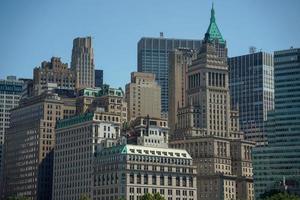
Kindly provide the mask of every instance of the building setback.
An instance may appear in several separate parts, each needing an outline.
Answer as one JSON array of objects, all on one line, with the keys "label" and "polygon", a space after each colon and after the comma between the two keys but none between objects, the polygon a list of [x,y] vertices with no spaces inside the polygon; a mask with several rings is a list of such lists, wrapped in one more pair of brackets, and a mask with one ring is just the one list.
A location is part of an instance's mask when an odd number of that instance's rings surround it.
[{"label": "building setback", "polygon": [[78,89],[87,88],[91,88],[95,87],[95,74],[94,55],[92,45],[92,38],[90,37],[86,37],[82,38],[75,38],[73,41],[72,57],[71,62],[71,66],[72,70],[76,72],[76,86]]},{"label": "building setback", "polygon": [[261,145],[266,142],[266,138],[264,134],[264,123],[267,119],[267,112],[274,109],[274,70],[273,55],[265,52],[259,52],[231,58],[228,59],[229,71],[229,85],[231,97],[231,103],[233,107],[239,110],[240,124],[241,129],[245,134],[245,138],[257,142],[257,145]]},{"label": "building setback", "polygon": [[133,200],[140,199],[143,194],[150,193],[160,193],[165,199],[170,200],[184,199],[191,200],[197,200],[196,173],[196,169],[193,164],[191,156],[184,150],[172,149],[157,147],[156,148],[136,145],[122,145],[114,147],[108,148],[96,153],[94,172],[94,188],[93,186],[94,199],[112,199],[117,200],[123,198],[129,200]]},{"label": "building setback", "polygon": [[4,141],[6,132],[9,127],[10,123],[10,110],[18,106],[21,96],[23,84],[24,82],[20,80],[17,80],[15,76],[9,76],[4,80],[0,80],[0,189],[0,199],[4,188],[3,177],[4,153]]},{"label": "building setback", "polygon": [[33,81],[33,85],[34,95],[39,95],[43,93],[45,91],[56,88],[63,89],[75,90],[76,74],[75,72],[68,68],[68,66],[66,63],[62,63],[60,58],[56,57],[52,57],[50,62],[44,61],[42,62],[40,67],[38,67],[34,68],[33,76],[34,75]]},{"label": "building setback", "polygon": [[65,107],[62,99],[56,93],[44,93],[41,95],[22,100],[19,106],[11,110],[10,128],[7,131],[5,142],[5,159],[4,170],[5,192],[5,198],[12,196],[22,196],[27,197],[33,200],[43,199],[44,200],[51,200],[52,184],[53,148],[55,144],[55,124],[57,120],[64,118],[64,113],[69,109],[74,110],[75,106],[75,101],[72,107],[69,105]]},{"label": "building setback", "polygon": [[210,25],[205,35],[204,41],[197,57],[188,68],[186,92],[187,98],[186,105],[178,110],[178,125],[175,131],[171,136],[171,147],[178,149],[186,149],[193,158],[194,163],[197,167],[197,198],[203,200],[238,200],[236,199],[250,200],[254,200],[254,194],[252,174],[252,169],[251,152],[254,142],[244,140],[244,134],[240,131],[239,124],[238,112],[231,110],[230,102],[226,43],[221,34],[216,24],[214,8],[212,8],[211,13]]},{"label": "building setback", "polygon": [[163,37],[162,32],[160,37],[158,38],[144,37],[140,39],[137,46],[138,58],[137,64],[138,68],[137,67],[138,72],[146,72],[155,74],[156,81],[160,85],[161,89],[161,110],[163,117],[167,117],[168,111],[168,77],[169,59],[169,55],[170,51],[172,51],[177,48],[182,48],[199,49],[201,45],[201,40],[176,39],[166,38]]},{"label": "building setback", "polygon": [[[300,149],[300,71],[300,48],[295,49],[291,48],[291,49],[274,52],[274,68],[275,102],[275,109],[268,114],[268,119],[266,125],[266,131],[268,144],[264,146],[255,148],[253,152],[254,178],[256,199],[259,199],[260,195],[277,187],[285,178],[286,182],[294,182],[296,187],[298,187],[298,195],[300,195],[300,159],[299,155]],[[292,188],[288,187],[288,191]]]},{"label": "building setback", "polygon": [[128,106],[128,121],[134,120],[136,117],[143,116],[147,116],[159,118],[161,117],[161,90],[160,86],[156,83],[154,74],[149,73],[131,72],[131,83],[128,83],[126,86],[125,98]]},{"label": "building setback", "polygon": [[94,180],[93,175],[94,170],[93,165],[95,153],[99,150],[116,145],[120,136],[121,121],[121,117],[118,115],[106,112],[102,109],[98,109],[93,113],[87,113],[75,116],[75,117],[59,121],[56,127],[56,145],[54,150],[53,185],[53,200],[78,200],[82,195],[86,195],[94,200],[93,187]]}]

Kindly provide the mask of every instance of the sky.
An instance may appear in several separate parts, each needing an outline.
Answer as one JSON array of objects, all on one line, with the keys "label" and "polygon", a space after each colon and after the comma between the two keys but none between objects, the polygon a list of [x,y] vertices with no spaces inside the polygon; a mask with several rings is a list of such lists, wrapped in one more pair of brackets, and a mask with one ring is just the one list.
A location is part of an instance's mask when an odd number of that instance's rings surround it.
[{"label": "sky", "polygon": [[[33,68],[39,66],[43,60],[49,61],[52,56],[61,57],[62,62],[70,64],[73,39],[77,37],[92,36],[96,69],[104,69],[104,82],[109,84],[113,87],[124,87],[130,80],[130,73],[137,70],[137,43],[141,37],[158,37],[160,32],[163,32],[165,37],[169,38],[192,39],[203,39],[209,23],[212,0],[51,0],[47,1],[35,0],[0,0],[0,80],[9,75],[16,75],[17,77],[32,78]],[[289,49],[292,45],[295,49],[300,47],[300,0],[213,0],[216,14],[216,21],[223,37],[226,41],[230,57],[248,54],[250,46],[254,46],[259,50],[271,53],[276,50]]]}]

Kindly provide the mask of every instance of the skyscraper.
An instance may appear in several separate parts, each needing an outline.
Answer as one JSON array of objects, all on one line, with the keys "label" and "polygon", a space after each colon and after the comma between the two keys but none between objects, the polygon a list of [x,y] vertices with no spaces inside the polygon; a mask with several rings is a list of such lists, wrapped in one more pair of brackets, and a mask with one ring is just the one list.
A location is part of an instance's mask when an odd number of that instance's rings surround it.
[{"label": "skyscraper", "polygon": [[161,100],[160,102],[161,95],[161,90],[160,86],[156,83],[154,74],[149,73],[131,72],[131,83],[126,84],[126,89],[125,96],[128,107],[128,121],[134,120],[136,117],[143,116],[147,116],[159,118],[161,117]]},{"label": "skyscraper", "polygon": [[199,49],[201,45],[201,40],[176,39],[164,38],[162,34],[159,38],[144,37],[139,40],[137,52],[138,52],[138,62],[137,64],[138,68],[138,72],[146,72],[155,74],[156,79],[157,83],[161,86],[161,107],[162,115],[166,118],[168,111],[168,77],[169,59],[168,59],[170,51],[171,51],[177,48],[182,48]]},{"label": "skyscraper", "polygon": [[0,198],[3,191],[2,190],[4,186],[3,181],[3,173],[4,153],[4,141],[6,132],[9,127],[10,123],[10,110],[18,106],[21,97],[23,81],[19,80],[17,80],[15,76],[9,76],[5,79],[0,81],[0,189]]},{"label": "skyscraper", "polygon": [[86,37],[84,38],[75,38],[73,41],[72,57],[71,62],[71,67],[76,73],[76,86],[78,89],[85,88],[91,88],[95,87],[95,74],[94,57],[92,45],[92,38],[90,37]]},{"label": "skyscraper", "polygon": [[168,121],[171,133],[173,133],[175,129],[177,122],[177,113],[178,109],[186,105],[186,94],[185,87],[186,89],[187,79],[186,74],[188,70],[188,66],[192,64],[192,60],[196,58],[198,52],[191,49],[185,48],[177,49],[170,52],[169,58],[169,62],[168,81],[169,79],[168,90],[169,93],[168,98]]},{"label": "skyscraper", "polygon": [[217,200],[221,199],[228,200],[245,199],[249,200],[254,198],[252,172],[251,152],[254,142],[244,140],[244,134],[240,131],[239,126],[238,112],[231,109],[230,102],[226,43],[221,34],[216,23],[214,8],[212,8],[211,13],[210,24],[205,36],[202,46],[196,58],[188,68],[186,75],[187,79],[186,90],[187,100],[185,106],[178,109],[178,121],[176,130],[171,136],[171,147],[176,148],[186,149],[194,159],[194,163],[197,167],[197,185],[198,199],[205,200]]},{"label": "skyscraper", "polygon": [[267,112],[274,108],[274,70],[273,55],[265,52],[258,52],[256,53],[234,57],[228,59],[229,71],[229,83],[231,98],[231,103],[233,107],[239,110],[240,118],[240,125],[241,129],[245,134],[245,138],[257,142],[257,146],[266,142],[266,138],[264,134],[264,121],[267,120]]},{"label": "skyscraper", "polygon": [[95,87],[99,87],[102,88],[103,84],[103,70],[96,69],[95,72]]},{"label": "skyscraper", "polygon": [[10,196],[22,196],[27,197],[33,200],[43,199],[44,200],[51,200],[52,186],[53,148],[55,144],[55,125],[57,120],[64,118],[69,109],[74,110],[75,106],[75,101],[72,106],[68,104],[65,108],[64,100],[54,93],[44,93],[41,95],[23,99],[19,104],[19,106],[11,110],[10,127],[7,131],[5,139],[5,157],[4,170],[5,192],[5,200]]},{"label": "skyscraper", "polygon": [[266,125],[266,129],[268,144],[265,146],[254,148],[253,155],[255,193],[258,200],[261,194],[274,188],[284,179],[287,181],[293,181],[297,183],[299,188],[300,178],[300,159],[299,155],[300,149],[300,72],[300,48],[295,49],[291,48],[291,49],[274,52],[274,69],[275,103],[275,109],[268,114],[268,119]]}]

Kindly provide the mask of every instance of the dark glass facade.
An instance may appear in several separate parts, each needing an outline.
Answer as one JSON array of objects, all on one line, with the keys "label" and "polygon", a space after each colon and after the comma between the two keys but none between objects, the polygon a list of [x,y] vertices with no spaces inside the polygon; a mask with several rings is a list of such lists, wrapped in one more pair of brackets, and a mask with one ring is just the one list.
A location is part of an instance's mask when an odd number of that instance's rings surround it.
[{"label": "dark glass facade", "polygon": [[98,70],[97,68],[95,71],[95,87],[99,87],[102,88],[103,84],[103,70]]},{"label": "dark glass facade", "polygon": [[246,139],[254,141],[258,144],[263,144],[266,140],[264,133],[264,121],[267,120],[267,112],[274,109],[274,70],[273,55],[265,52],[259,52],[250,54],[234,57],[228,59],[229,71],[229,82],[232,107],[239,110],[240,119],[240,125],[241,129],[245,134]]},{"label": "dark glass facade", "polygon": [[[268,142],[266,146],[254,148],[253,156],[255,192],[258,200],[261,194],[274,188],[284,179],[288,182],[297,182],[299,188],[300,178],[300,49],[288,49],[290,50],[276,51],[274,54],[274,69],[275,91],[275,109],[268,114],[268,119],[266,125],[266,130]],[[300,190],[298,187],[298,191],[300,195]]]},{"label": "dark glass facade", "polygon": [[138,72],[146,72],[155,74],[157,83],[161,86],[161,102],[162,114],[168,114],[168,80],[169,52],[177,48],[185,48],[196,49],[196,50],[200,49],[202,41],[200,40],[173,39],[163,38],[164,37],[156,38],[148,38],[142,37],[138,43],[138,50],[137,48],[138,56]]}]

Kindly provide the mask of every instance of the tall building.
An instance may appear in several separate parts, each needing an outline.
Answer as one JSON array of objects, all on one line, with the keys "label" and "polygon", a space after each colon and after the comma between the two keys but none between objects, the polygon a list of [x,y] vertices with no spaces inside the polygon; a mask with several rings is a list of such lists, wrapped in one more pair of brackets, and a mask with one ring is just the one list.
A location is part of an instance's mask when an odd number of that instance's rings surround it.
[{"label": "tall building", "polygon": [[259,52],[255,53],[234,57],[228,59],[229,71],[229,85],[231,97],[231,103],[233,107],[239,110],[239,117],[241,130],[245,133],[245,138],[257,142],[257,145],[261,145],[266,142],[266,138],[264,134],[264,123],[267,119],[267,112],[274,108],[274,70],[273,55],[265,52]]},{"label": "tall building", "polygon": [[17,80],[15,76],[9,76],[5,79],[0,81],[0,189],[0,198],[3,191],[4,186],[3,181],[3,174],[4,152],[4,141],[6,132],[9,127],[10,123],[10,110],[18,106],[22,91],[23,83],[23,81],[19,80]]},{"label": "tall building", "polygon": [[161,90],[160,86],[156,83],[154,74],[149,73],[131,72],[131,83],[126,84],[126,91],[125,95],[126,101],[128,105],[128,121],[134,120],[136,117],[143,116],[147,116],[159,118],[161,117]]},{"label": "tall building", "polygon": [[136,145],[121,145],[102,150],[96,154],[94,168],[94,188],[93,186],[94,199],[119,199],[123,198],[129,200],[140,199],[143,194],[150,193],[158,193],[168,200],[186,199],[193,200],[197,200],[196,174],[196,170],[191,157],[185,150],[172,149],[157,147],[148,147]]},{"label": "tall building", "polygon": [[102,88],[103,86],[103,70],[96,69],[95,72],[95,87],[97,87]]},{"label": "tall building", "polygon": [[92,38],[90,37],[87,37],[83,38],[75,38],[73,41],[72,57],[71,62],[71,66],[72,70],[76,72],[76,87],[80,89],[85,88],[91,88],[95,87],[95,74],[94,55],[92,45]]},{"label": "tall building", "polygon": [[197,167],[197,190],[198,194],[197,198],[203,200],[235,200],[240,199],[247,200],[254,199],[252,172],[251,152],[254,142],[244,140],[244,134],[240,131],[239,124],[238,112],[231,110],[230,101],[228,76],[227,53],[226,43],[221,34],[216,23],[214,7],[211,12],[210,24],[201,47],[196,58],[189,67],[186,74],[187,78],[186,93],[187,97],[186,105],[178,110],[178,123],[175,132],[171,136],[171,147],[178,149],[186,149],[193,158],[194,163]]},{"label": "tall building", "polygon": [[186,104],[186,94],[185,87],[186,89],[187,79],[186,74],[188,70],[188,66],[192,64],[192,60],[196,58],[197,54],[195,50],[190,49],[186,48],[182,48],[180,49],[176,49],[170,52],[169,59],[169,69],[168,73],[169,73],[168,78],[169,82],[168,87],[169,85],[168,92],[169,90],[168,101],[168,121],[171,133],[173,133],[175,129],[177,122],[177,114],[178,108],[184,107]]},{"label": "tall building", "polygon": [[172,51],[177,48],[182,48],[199,49],[201,45],[201,40],[176,39],[164,38],[161,32],[161,37],[158,38],[144,37],[140,39],[137,46],[138,58],[138,62],[137,64],[138,68],[138,72],[146,72],[155,74],[156,79],[157,83],[161,86],[161,105],[162,113],[163,117],[166,117],[168,113],[168,81],[169,55],[170,51]]},{"label": "tall building", "polygon": [[10,126],[5,137],[5,156],[4,171],[5,193],[5,199],[11,196],[25,196],[32,200],[36,200],[40,199],[47,200],[51,200],[52,186],[53,148],[55,144],[55,129],[56,121],[63,118],[68,109],[74,110],[75,104],[71,107],[68,103],[66,108],[64,102],[56,93],[44,93],[44,94],[30,98],[23,99],[20,103],[19,106],[11,110]]},{"label": "tall building", "polygon": [[54,151],[53,190],[53,200],[76,200],[80,199],[81,195],[87,195],[94,200],[93,187],[94,180],[93,175],[94,168],[93,165],[95,153],[99,150],[108,147],[115,146],[117,143],[120,136],[121,122],[120,116],[106,112],[102,109],[97,109],[95,112],[82,114],[71,118],[59,121],[56,127],[56,145]]},{"label": "tall building", "polygon": [[296,182],[299,188],[300,180],[300,159],[299,155],[300,149],[300,78],[300,48],[295,49],[291,48],[291,49],[274,52],[274,74],[275,96],[275,109],[268,114],[268,119],[266,125],[266,129],[268,144],[264,146],[255,148],[253,152],[254,177],[255,189],[255,193],[258,200],[260,195],[276,187],[283,180]]},{"label": "tall building", "polygon": [[68,68],[68,67],[67,63],[62,63],[60,58],[56,57],[52,57],[50,62],[44,61],[42,62],[40,67],[38,67],[34,68],[34,72],[33,85],[34,94],[36,95],[40,95],[41,93],[50,89],[58,88],[61,89],[69,89],[74,90],[76,85],[75,86],[76,79],[75,72]]}]

